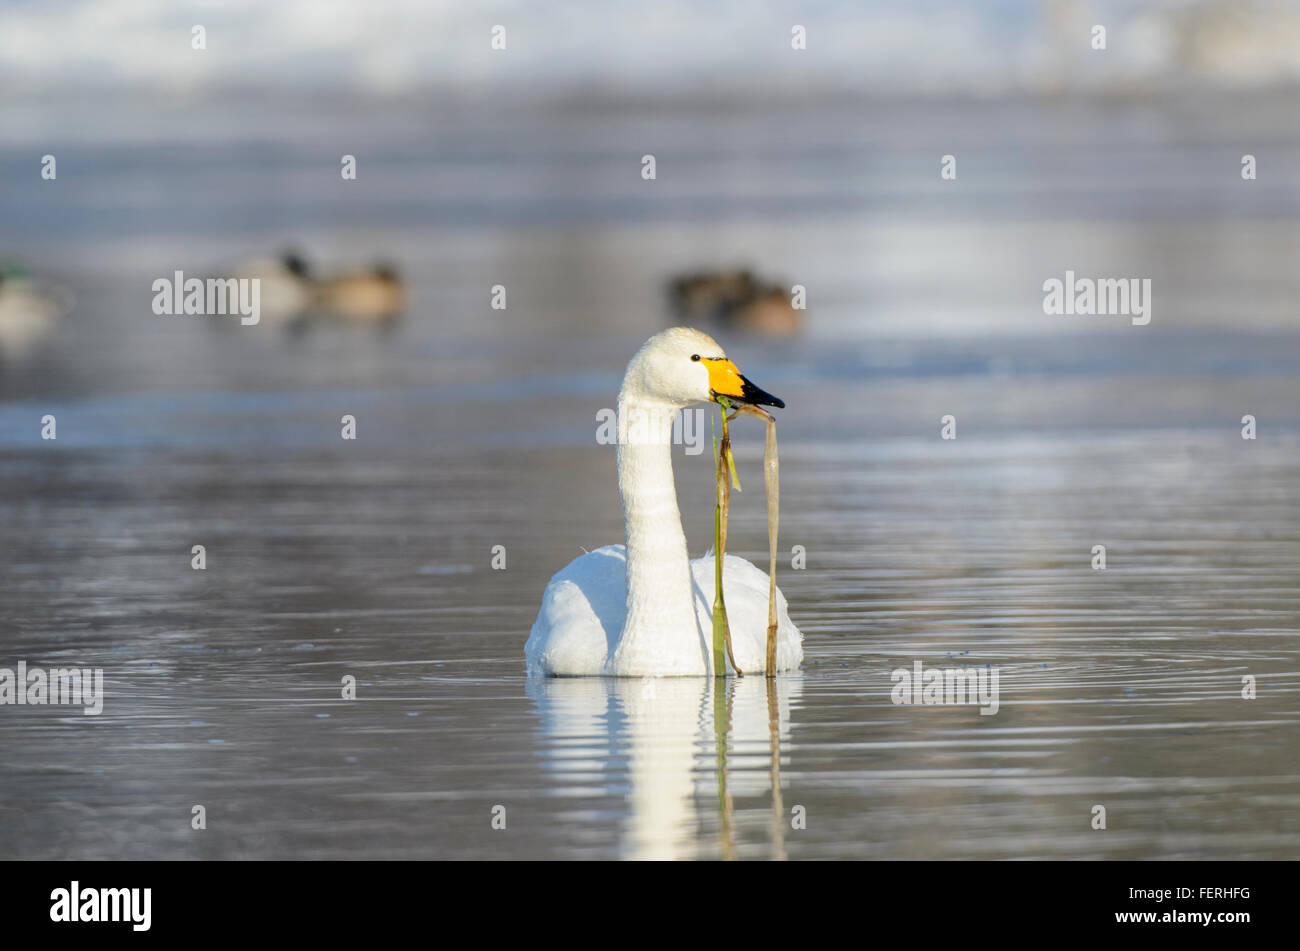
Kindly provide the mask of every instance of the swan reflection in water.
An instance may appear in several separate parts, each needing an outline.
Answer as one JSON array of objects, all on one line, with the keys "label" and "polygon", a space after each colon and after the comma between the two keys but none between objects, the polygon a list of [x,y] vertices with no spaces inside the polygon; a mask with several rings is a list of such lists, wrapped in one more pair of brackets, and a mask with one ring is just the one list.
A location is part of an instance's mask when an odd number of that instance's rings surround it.
[{"label": "swan reflection in water", "polygon": [[[782,801],[780,771],[788,740],[791,706],[800,699],[802,677],[796,674],[769,679],[757,675],[740,678],[528,678],[527,691],[541,715],[542,752],[555,781],[554,794],[575,797],[626,793],[628,810],[621,834],[620,853],[631,859],[733,858],[736,854],[738,824],[747,831],[756,827],[747,819],[762,811],[766,857],[785,859],[785,833],[790,827]],[[733,803],[738,799],[761,801],[737,814]]]}]

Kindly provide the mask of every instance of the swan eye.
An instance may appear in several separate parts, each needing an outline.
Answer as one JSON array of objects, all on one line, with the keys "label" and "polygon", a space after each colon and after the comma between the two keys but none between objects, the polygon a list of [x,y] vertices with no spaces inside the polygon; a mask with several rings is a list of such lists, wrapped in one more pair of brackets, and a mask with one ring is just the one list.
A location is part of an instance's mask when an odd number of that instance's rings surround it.
[{"label": "swan eye", "polygon": [[698,362],[701,358],[699,354],[694,354],[690,357],[692,361]]}]

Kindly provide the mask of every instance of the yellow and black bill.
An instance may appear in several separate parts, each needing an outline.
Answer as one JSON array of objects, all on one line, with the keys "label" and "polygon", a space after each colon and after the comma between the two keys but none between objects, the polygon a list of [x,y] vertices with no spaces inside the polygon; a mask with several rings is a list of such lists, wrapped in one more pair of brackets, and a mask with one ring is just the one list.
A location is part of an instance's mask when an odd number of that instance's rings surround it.
[{"label": "yellow and black bill", "polygon": [[724,358],[701,358],[709,373],[710,397],[715,402],[719,396],[724,396],[733,402],[772,406],[783,409],[785,405],[782,400],[756,386],[742,375],[733,362]]}]

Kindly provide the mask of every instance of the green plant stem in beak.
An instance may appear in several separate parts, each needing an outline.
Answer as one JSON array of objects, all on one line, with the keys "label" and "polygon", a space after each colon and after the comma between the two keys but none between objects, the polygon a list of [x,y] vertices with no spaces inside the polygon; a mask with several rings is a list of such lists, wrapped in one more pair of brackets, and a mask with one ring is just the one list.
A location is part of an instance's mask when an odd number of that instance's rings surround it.
[{"label": "green plant stem in beak", "polygon": [[731,402],[720,395],[717,399],[719,404],[722,433],[721,446],[715,445],[716,455],[715,556],[715,598],[712,615],[713,627],[713,667],[715,677],[726,677],[726,658],[730,659],[733,668],[738,676],[744,675],[736,663],[732,646],[723,590],[723,571],[729,511],[731,477],[734,472],[729,435],[727,410],[731,408]]},{"label": "green plant stem in beak", "polygon": [[736,405],[734,416],[751,415],[767,420],[764,459],[769,545],[769,606],[766,645],[766,675],[774,678],[776,667],[777,621],[775,572],[776,568],[776,551],[779,515],[779,467],[774,417],[769,413],[753,405]]}]

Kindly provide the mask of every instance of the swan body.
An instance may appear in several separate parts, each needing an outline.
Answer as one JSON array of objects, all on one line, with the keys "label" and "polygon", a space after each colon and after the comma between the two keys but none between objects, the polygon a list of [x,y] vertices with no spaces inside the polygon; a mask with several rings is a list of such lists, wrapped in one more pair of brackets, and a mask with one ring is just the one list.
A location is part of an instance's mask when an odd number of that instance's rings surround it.
[{"label": "swan body", "polygon": [[[609,658],[615,655],[626,617],[626,550],[624,545],[609,545],[578,557],[550,580],[526,650],[529,669],[567,676],[607,674]],[[724,593],[735,658],[743,673],[762,672],[765,664],[769,582],[767,573],[743,558],[728,553],[724,558]],[[712,649],[712,604],[714,593],[714,556],[712,551],[690,562],[696,642],[695,650],[676,657],[668,644],[649,643],[634,665],[623,662],[630,676],[709,673]],[[786,600],[777,589],[778,640],[777,666],[780,671],[796,668],[802,659],[801,634],[789,618]]]},{"label": "swan body", "polygon": [[[671,328],[651,338],[631,361],[619,397],[618,471],[627,545],[610,545],[579,557],[551,579],[524,651],[530,671],[550,675],[678,676],[712,674],[712,609],[715,561],[712,552],[692,562],[688,557],[671,468],[671,431],[674,417],[680,408],[721,395],[738,402],[785,405],[746,380],[709,336],[690,328]],[[769,587],[768,575],[744,559],[728,554],[723,561],[724,593],[735,660],[743,673],[761,673],[765,664]],[[789,618],[785,598],[777,591],[777,670],[795,669],[802,660],[802,635]]]}]

